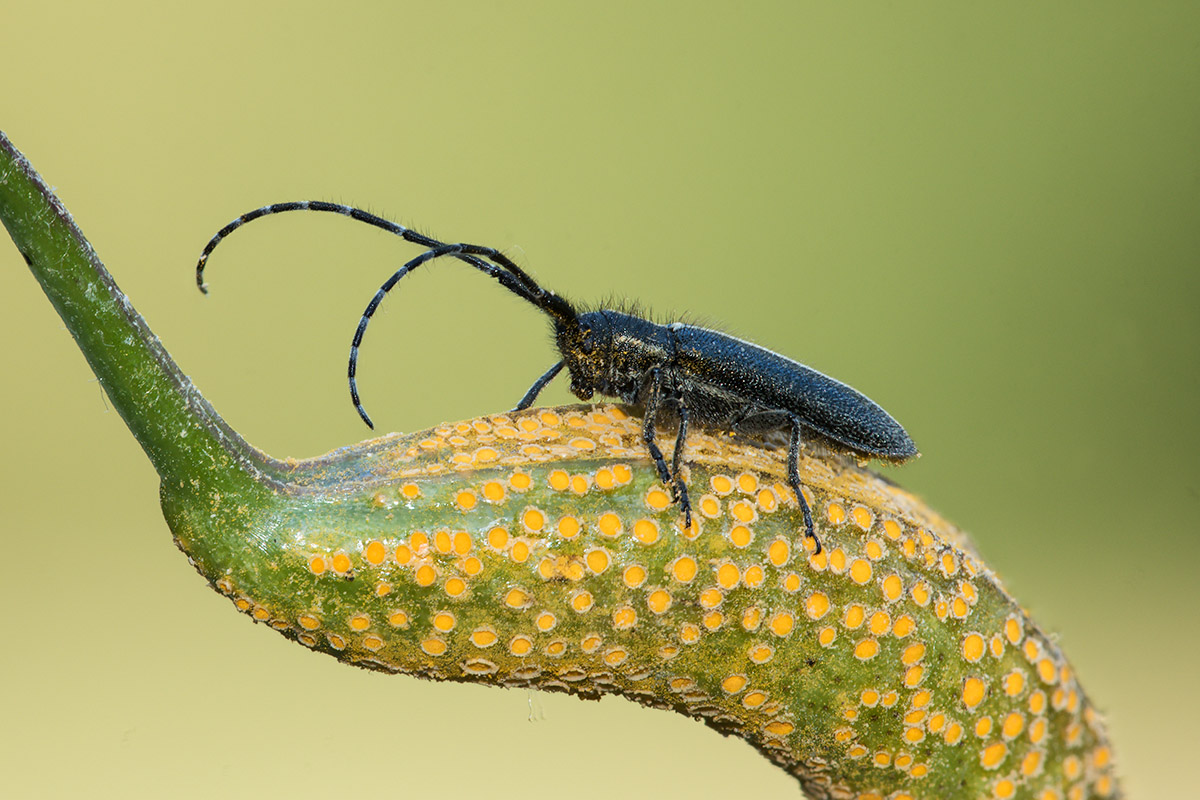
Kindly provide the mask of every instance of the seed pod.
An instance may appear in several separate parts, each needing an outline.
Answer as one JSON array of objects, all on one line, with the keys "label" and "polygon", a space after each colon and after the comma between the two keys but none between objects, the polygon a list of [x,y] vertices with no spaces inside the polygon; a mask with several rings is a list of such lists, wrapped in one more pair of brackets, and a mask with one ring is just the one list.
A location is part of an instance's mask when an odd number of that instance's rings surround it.
[{"label": "seed pod", "polygon": [[745,740],[796,777],[810,797],[1099,797],[1119,795],[1107,733],[1061,652],[1002,588],[957,530],[916,498],[846,459],[806,455],[799,464],[824,550],[817,555],[805,543],[803,519],[787,486],[785,453],[720,435],[696,434],[688,439],[686,482],[697,511],[686,530],[640,444],[641,420],[623,406],[576,406],[499,415],[366,442],[307,462],[277,462],[250,447],[203,401],[116,287],[56,199],[5,139],[0,138],[0,216],[161,476],[162,509],[178,543],[198,570],[241,611],[303,645],[357,666],[430,678],[561,691],[588,697],[617,693],[645,705],[676,710]]}]

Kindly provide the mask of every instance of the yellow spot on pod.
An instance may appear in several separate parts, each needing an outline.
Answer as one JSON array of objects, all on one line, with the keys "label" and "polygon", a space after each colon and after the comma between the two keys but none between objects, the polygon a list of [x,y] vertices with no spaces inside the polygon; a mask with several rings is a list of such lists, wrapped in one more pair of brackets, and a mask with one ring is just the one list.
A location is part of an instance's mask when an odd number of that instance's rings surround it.
[{"label": "yellow spot on pod", "polygon": [[340,636],[336,634],[327,634],[327,639],[332,647],[337,650],[343,650],[346,646],[345,640]]},{"label": "yellow spot on pod", "polygon": [[798,592],[802,585],[802,581],[799,575],[793,572],[785,575],[780,583],[785,592],[792,593]]},{"label": "yellow spot on pod", "polygon": [[1041,656],[1041,650],[1040,643],[1033,639],[1026,639],[1022,647],[1022,651],[1026,659],[1032,663],[1036,661]]},{"label": "yellow spot on pod", "polygon": [[902,653],[901,660],[904,665],[909,666],[919,663],[924,657],[926,650],[925,643],[917,642],[906,647]]},{"label": "yellow spot on pod", "polygon": [[1076,756],[1072,755],[1063,760],[1063,774],[1070,780],[1076,780],[1080,775],[1082,771],[1082,761]]},{"label": "yellow spot on pod", "polygon": [[409,545],[414,555],[423,556],[428,554],[429,544],[429,538],[427,534],[423,532],[418,531],[411,534]]},{"label": "yellow spot on pod", "polygon": [[319,620],[312,615],[302,614],[297,619],[300,626],[306,630],[314,630],[319,627]]},{"label": "yellow spot on pod", "polygon": [[397,563],[402,566],[406,565],[413,559],[413,554],[409,546],[405,544],[401,544],[396,547],[394,556]]},{"label": "yellow spot on pod", "polygon": [[1110,747],[1102,746],[1095,749],[1093,755],[1093,763],[1096,768],[1102,769],[1108,766],[1111,762],[1111,752]]},{"label": "yellow spot on pod", "polygon": [[614,476],[619,484],[628,484],[632,479],[632,469],[629,465],[623,464],[619,464],[612,467]]},{"label": "yellow spot on pod", "polygon": [[1028,777],[1035,776],[1040,770],[1042,762],[1042,752],[1034,750],[1026,754],[1022,760],[1021,765],[1021,771],[1024,776]]},{"label": "yellow spot on pod", "polygon": [[847,754],[850,758],[855,759],[861,758],[867,754],[867,749],[859,744],[855,744],[848,749]]},{"label": "yellow spot on pod", "polygon": [[603,656],[604,663],[609,666],[618,666],[626,661],[629,655],[628,650],[622,647],[614,647],[606,651]]},{"label": "yellow spot on pod", "polygon": [[246,611],[250,609],[252,604],[251,605],[250,601],[244,598],[239,598],[233,602],[235,602],[235,606],[241,611]]},{"label": "yellow spot on pod", "polygon": [[363,556],[366,561],[373,565],[378,565],[382,563],[386,557],[386,550],[381,541],[370,541],[363,550]]},{"label": "yellow spot on pod", "polygon": [[883,529],[886,536],[890,539],[894,541],[899,539],[903,532],[901,525],[896,521],[892,519],[886,519],[883,523]]},{"label": "yellow spot on pod", "polygon": [[978,662],[982,658],[985,651],[983,636],[975,631],[966,635],[963,640],[961,648],[962,655],[965,660],[972,663]]},{"label": "yellow spot on pod", "polygon": [[869,707],[873,707],[878,704],[880,697],[878,691],[871,689],[865,689],[860,696],[860,701],[862,705]]},{"label": "yellow spot on pod", "polygon": [[731,542],[735,547],[742,548],[746,547],[752,542],[753,538],[751,530],[745,525],[736,525],[729,531],[729,537]]},{"label": "yellow spot on pod", "polygon": [[621,519],[616,513],[609,512],[600,515],[598,522],[598,527],[601,534],[610,537],[616,537],[623,531],[623,525]]},{"label": "yellow spot on pod", "polygon": [[866,583],[872,578],[872,568],[869,561],[862,559],[855,559],[850,566],[850,578],[860,585]]},{"label": "yellow spot on pod", "polygon": [[873,516],[870,510],[862,506],[855,506],[851,511],[851,518],[855,525],[864,531],[869,530],[873,523]]},{"label": "yellow spot on pod", "polygon": [[990,716],[985,715],[976,722],[974,730],[975,735],[979,738],[984,738],[990,734],[993,726],[993,722]]},{"label": "yellow spot on pod", "polygon": [[310,634],[304,633],[297,637],[300,642],[306,646],[311,647],[315,647],[316,643],[316,639]]},{"label": "yellow spot on pod", "polygon": [[1031,694],[1029,701],[1029,710],[1035,714],[1041,714],[1045,712],[1047,705],[1047,699],[1045,693],[1039,690]]},{"label": "yellow spot on pod", "polygon": [[597,446],[595,441],[586,437],[575,437],[568,442],[569,446],[580,451],[588,451],[595,450]]},{"label": "yellow spot on pod", "polygon": [[994,797],[998,800],[1009,800],[1015,796],[1016,786],[1012,780],[1007,778],[1000,778],[994,785],[993,791]]},{"label": "yellow spot on pod", "polygon": [[422,650],[427,654],[433,656],[439,656],[444,654],[448,648],[445,641],[437,637],[429,637],[422,640],[420,644]]},{"label": "yellow spot on pod", "polygon": [[1001,729],[1001,733],[1004,738],[1010,740],[1016,738],[1024,730],[1025,722],[1024,716],[1018,712],[1012,712],[1005,716]]},{"label": "yellow spot on pod", "polygon": [[742,703],[744,707],[753,709],[758,707],[765,703],[768,698],[765,693],[758,691],[753,691],[746,694],[743,698]]},{"label": "yellow spot on pod", "polygon": [[714,588],[710,588],[701,592],[699,599],[700,605],[706,609],[711,609],[717,607],[722,603],[724,598],[722,593],[718,590]]},{"label": "yellow spot on pod", "polygon": [[886,751],[877,751],[872,759],[877,767],[887,767],[891,762],[891,754]]},{"label": "yellow spot on pod", "polygon": [[573,494],[581,495],[586,494],[590,486],[588,476],[580,475],[575,475],[571,477],[570,487]]},{"label": "yellow spot on pod", "polygon": [[532,507],[525,509],[522,515],[522,524],[528,531],[536,533],[541,531],[544,528],[546,520],[545,514],[539,509]]},{"label": "yellow spot on pod", "polygon": [[767,550],[768,558],[773,565],[777,567],[785,565],[788,561],[790,557],[790,547],[786,540],[780,538],[775,540],[769,545]]},{"label": "yellow spot on pod", "polygon": [[385,581],[378,581],[374,590],[376,597],[381,597],[385,596],[391,592],[393,588],[391,584]]},{"label": "yellow spot on pod", "polygon": [[427,587],[431,585],[435,582],[437,575],[436,571],[430,564],[423,564],[417,568],[414,574],[415,582],[422,587]]},{"label": "yellow spot on pod", "polygon": [[1037,671],[1039,679],[1044,683],[1049,684],[1055,683],[1057,676],[1057,670],[1053,661],[1048,658],[1042,658],[1037,664]]},{"label": "yellow spot on pod", "polygon": [[993,657],[998,659],[1003,655],[1005,647],[1004,639],[1000,634],[996,634],[991,639],[989,645],[989,649]]},{"label": "yellow spot on pod", "polygon": [[617,484],[616,478],[612,470],[608,468],[601,468],[595,473],[594,480],[596,486],[603,490],[610,490]]},{"label": "yellow spot on pod", "polygon": [[548,611],[544,611],[539,613],[535,620],[535,624],[540,632],[548,632],[552,630],[556,627],[558,621],[556,616],[552,613]]},{"label": "yellow spot on pod", "polygon": [[904,638],[911,634],[916,628],[916,624],[914,618],[908,614],[904,614],[898,618],[893,626],[892,632],[895,637],[900,638]]},{"label": "yellow spot on pod", "polygon": [[637,622],[637,613],[631,606],[621,606],[613,612],[613,627],[623,630],[633,628]]},{"label": "yellow spot on pod", "polygon": [[670,565],[669,569],[673,578],[677,581],[683,583],[690,583],[695,577],[698,570],[698,566],[696,560],[692,557],[688,555],[683,555],[678,558]]},{"label": "yellow spot on pod", "polygon": [[366,630],[370,625],[370,619],[365,615],[359,614],[350,618],[349,622],[349,626],[352,630],[359,631]]},{"label": "yellow spot on pod", "polygon": [[922,690],[915,693],[911,701],[911,705],[915,708],[923,708],[928,705],[932,697],[931,691],[926,690]]},{"label": "yellow spot on pod", "polygon": [[877,636],[885,635],[891,629],[891,622],[890,615],[882,611],[878,611],[872,614],[868,627],[871,633]]},{"label": "yellow spot on pod", "polygon": [[715,518],[719,516],[721,508],[719,499],[712,495],[707,494],[702,496],[698,506],[701,514],[708,518]]},{"label": "yellow spot on pod", "polygon": [[1003,685],[1005,693],[1010,697],[1016,697],[1025,689],[1025,678],[1023,673],[1018,670],[1013,670],[1006,674],[1003,679]]},{"label": "yellow spot on pod", "polygon": [[925,731],[919,727],[907,727],[903,734],[906,741],[912,744],[918,743],[924,740],[925,736]]},{"label": "yellow spot on pod", "polygon": [[[819,553],[811,553],[808,558],[808,563],[811,568],[819,572],[823,571],[828,567],[828,550],[823,550]],[[807,540],[804,545],[807,550]]]},{"label": "yellow spot on pod", "polygon": [[548,643],[543,652],[550,656],[555,657],[561,656],[566,652],[567,644],[564,640],[558,639]]},{"label": "yellow spot on pod", "polygon": [[757,512],[751,504],[744,500],[739,500],[730,504],[730,514],[736,520],[742,523],[750,523],[756,521],[757,517]]},{"label": "yellow spot on pod", "polygon": [[686,644],[693,644],[700,640],[701,632],[698,626],[692,623],[686,623],[680,626],[680,639]]},{"label": "yellow spot on pod", "polygon": [[962,741],[964,734],[964,730],[961,724],[957,722],[951,722],[943,735],[943,739],[947,745],[955,745]]},{"label": "yellow spot on pod", "polygon": [[1008,748],[1006,744],[1002,742],[994,742],[983,749],[981,753],[981,762],[985,769],[995,769],[1003,762],[1008,752]]},{"label": "yellow spot on pod", "polygon": [[526,473],[518,471],[509,476],[509,486],[518,492],[522,492],[530,488],[532,481],[531,477]]},{"label": "yellow spot on pod", "polygon": [[627,567],[622,573],[622,580],[625,585],[630,588],[638,588],[644,583],[647,577],[647,571],[642,565],[634,564]]},{"label": "yellow spot on pod", "polygon": [[942,731],[946,724],[946,718],[944,714],[940,713],[936,713],[930,717],[927,726],[929,732],[936,734]]},{"label": "yellow spot on pod", "polygon": [[325,559],[320,556],[312,556],[308,562],[308,569],[315,575],[321,575],[326,571],[327,567]]},{"label": "yellow spot on pod", "polygon": [[766,488],[761,490],[757,493],[756,500],[760,509],[768,513],[775,511],[779,503],[778,498],[774,491],[770,488]]},{"label": "yellow spot on pod", "polygon": [[826,517],[831,524],[839,526],[844,524],[847,518],[846,509],[840,503],[832,502],[826,506]]},{"label": "yellow spot on pod", "polygon": [[741,577],[739,568],[734,563],[726,562],[719,566],[716,573],[716,578],[719,585],[723,588],[728,590],[737,586],[740,581]]},{"label": "yellow spot on pod", "polygon": [[853,604],[847,608],[843,619],[843,623],[847,628],[852,630],[861,627],[865,619],[865,611],[864,607],[858,604]]},{"label": "yellow spot on pod", "polygon": [[920,778],[928,774],[929,768],[927,764],[916,764],[911,769],[910,774],[916,778]]},{"label": "yellow spot on pod", "polygon": [[518,539],[513,542],[509,554],[511,559],[517,563],[525,563],[528,559],[531,553],[529,545],[524,540]]},{"label": "yellow spot on pod", "polygon": [[812,620],[820,620],[830,609],[831,605],[828,596],[823,592],[817,591],[807,597],[806,604],[806,613]]},{"label": "yellow spot on pod", "polygon": [[511,588],[504,596],[504,604],[510,608],[519,609],[523,609],[529,607],[532,603],[532,599],[528,592],[520,588]]},{"label": "yellow spot on pod", "polygon": [[409,624],[410,618],[408,613],[402,610],[394,610],[389,614],[388,619],[389,625],[399,628],[407,628]]},{"label": "yellow spot on pod", "polygon": [[744,674],[734,674],[726,677],[722,680],[721,685],[723,691],[730,695],[736,694],[744,689],[747,684],[748,680]]},{"label": "yellow spot on pod", "polygon": [[509,540],[509,533],[504,527],[496,526],[490,529],[487,534],[487,541],[489,546],[495,550],[500,551],[504,549],[507,545]]},{"label": "yellow spot on pod", "polygon": [[401,486],[400,492],[403,497],[408,500],[412,500],[421,497],[421,491],[418,485],[414,483],[406,483]]},{"label": "yellow spot on pod", "polygon": [[671,500],[667,493],[661,489],[657,488],[652,488],[645,494],[645,502],[646,506],[653,510],[658,511],[665,509],[671,505]]},{"label": "yellow spot on pod", "polygon": [[570,602],[572,609],[579,613],[585,613],[593,608],[594,602],[594,597],[589,591],[583,590],[578,590],[572,596]]},{"label": "yellow spot on pod", "polygon": [[654,521],[647,519],[640,519],[634,523],[633,532],[634,538],[645,545],[651,545],[657,542],[659,538],[659,529],[657,525]]},{"label": "yellow spot on pod", "polygon": [[722,474],[718,474],[710,477],[710,486],[715,493],[723,496],[732,492],[734,486],[733,482],[729,476]]},{"label": "yellow spot on pod", "polygon": [[548,483],[551,488],[555,490],[560,491],[567,489],[570,483],[570,479],[568,473],[563,470],[552,470],[548,477]]},{"label": "yellow spot on pod", "polygon": [[527,656],[533,649],[533,642],[529,637],[522,635],[517,635],[512,638],[509,643],[509,652],[515,656]]},{"label": "yellow spot on pod", "polygon": [[940,560],[940,567],[943,573],[948,576],[955,574],[958,570],[959,566],[957,559],[954,552],[948,550],[942,553]]},{"label": "yellow spot on pod", "polygon": [[875,540],[867,541],[865,548],[865,552],[868,558],[873,561],[877,561],[883,558],[884,554],[884,549],[880,542]]},{"label": "yellow spot on pod", "polygon": [[818,633],[818,643],[825,647],[831,646],[836,639],[837,634],[835,629],[831,626],[828,626],[821,629]]},{"label": "yellow spot on pod", "polygon": [[787,722],[777,720],[769,723],[763,729],[768,735],[777,736],[786,736],[791,734],[795,729],[794,725]]},{"label": "yellow spot on pod", "polygon": [[455,501],[459,508],[464,511],[468,511],[474,509],[478,503],[478,499],[474,492],[469,490],[462,490],[457,493],[455,497]]},{"label": "yellow spot on pod", "polygon": [[448,554],[452,549],[452,536],[448,530],[440,530],[434,533],[433,542],[434,549],[439,553]]},{"label": "yellow spot on pod", "polygon": [[954,597],[950,604],[950,610],[955,618],[960,619],[966,617],[970,609],[966,601],[961,597]]},{"label": "yellow spot on pod", "polygon": [[986,688],[984,682],[979,677],[969,677],[964,680],[962,694],[962,700],[967,707],[972,709],[978,706],[984,699],[986,695]]},{"label": "yellow spot on pod", "polygon": [[471,551],[473,545],[473,541],[470,535],[465,531],[458,531],[453,534],[452,539],[452,551],[458,555],[464,555]]},{"label": "yellow spot on pod", "polygon": [[911,592],[913,600],[918,606],[927,607],[931,599],[931,591],[928,583],[921,581],[914,585]]},{"label": "yellow spot on pod", "polygon": [[712,611],[705,614],[702,618],[703,625],[710,631],[714,631],[721,627],[724,622],[724,615],[718,611]]},{"label": "yellow spot on pod", "polygon": [[655,589],[648,594],[647,599],[647,606],[654,614],[662,614],[669,610],[672,604],[673,599],[670,593],[663,589]]},{"label": "yellow spot on pod", "polygon": [[878,654],[880,648],[877,640],[870,638],[859,641],[856,645],[854,651],[854,656],[860,660],[868,660]]},{"label": "yellow spot on pod", "polygon": [[893,573],[884,578],[881,585],[884,600],[889,603],[894,602],[899,599],[903,592],[903,587],[901,578],[897,574]]},{"label": "yellow spot on pod", "polygon": [[610,564],[610,558],[608,552],[602,548],[594,548],[586,552],[585,559],[588,567],[594,574],[600,574],[607,570]]},{"label": "yellow spot on pod", "polygon": [[1004,627],[1005,636],[1012,645],[1018,645],[1023,637],[1021,621],[1014,617],[1011,617],[1006,620]]},{"label": "yellow spot on pod", "polygon": [[750,647],[747,654],[751,661],[757,664],[761,664],[769,662],[774,656],[774,648],[769,645],[759,643]]},{"label": "yellow spot on pod", "polygon": [[842,574],[845,570],[847,557],[843,549],[839,547],[831,551],[829,557],[829,565],[831,570],[838,574]]},{"label": "yellow spot on pod", "polygon": [[340,573],[345,573],[350,571],[352,564],[349,556],[344,552],[339,551],[338,553],[335,553],[332,559],[332,567],[335,572]]},{"label": "yellow spot on pod", "polygon": [[493,645],[498,639],[496,631],[489,626],[481,626],[472,631],[470,637],[470,641],[477,647],[482,649]]},{"label": "yellow spot on pod", "polygon": [[795,623],[795,617],[790,613],[785,611],[777,613],[771,617],[768,626],[772,633],[780,637],[788,636],[793,631]]},{"label": "yellow spot on pod", "polygon": [[383,641],[379,636],[372,634],[363,637],[362,641],[363,647],[369,650],[374,651],[381,649],[383,645]]}]

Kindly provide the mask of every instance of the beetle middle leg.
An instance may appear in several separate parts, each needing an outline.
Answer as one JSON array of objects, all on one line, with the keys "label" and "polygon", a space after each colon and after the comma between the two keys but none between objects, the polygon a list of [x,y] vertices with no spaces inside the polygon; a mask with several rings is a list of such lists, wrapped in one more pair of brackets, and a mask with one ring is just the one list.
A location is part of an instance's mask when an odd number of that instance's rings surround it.
[{"label": "beetle middle leg", "polygon": [[662,403],[662,388],[663,378],[661,368],[655,367],[648,374],[649,391],[644,404],[645,410],[642,438],[655,464],[662,484],[671,487],[685,517],[685,527],[690,528],[691,524],[690,503],[686,488],[678,474],[683,441],[686,436],[686,411],[680,403],[680,434],[676,441],[674,457],[675,475],[668,469],[665,459],[655,440],[655,422]]}]

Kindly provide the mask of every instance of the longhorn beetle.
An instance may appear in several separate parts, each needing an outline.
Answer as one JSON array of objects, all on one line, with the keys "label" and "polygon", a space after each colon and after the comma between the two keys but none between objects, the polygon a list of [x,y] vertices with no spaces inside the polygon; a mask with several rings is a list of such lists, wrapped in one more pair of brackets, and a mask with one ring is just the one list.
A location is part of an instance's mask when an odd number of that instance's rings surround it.
[{"label": "longhorn beetle", "polygon": [[[584,401],[596,394],[612,396],[645,409],[642,437],[664,486],[671,486],[688,528],[691,524],[691,507],[681,472],[684,445],[692,422],[740,432],[759,433],[785,429],[790,432],[787,469],[789,481],[803,515],[806,536],[814,539],[816,553],[822,550],[799,479],[798,456],[804,431],[859,456],[902,462],[919,453],[904,429],[878,405],[854,389],[804,365],[756,345],[716,331],[680,322],[661,325],[628,313],[607,309],[579,312],[569,301],[542,287],[498,249],[464,243],[446,244],[358,208],[325,202],[307,201],[274,204],[249,212],[226,225],[206,245],[196,267],[197,285],[206,293],[203,273],[207,260],[218,244],[234,230],[260,217],[292,210],[326,211],[341,214],[382,229],[428,249],[399,268],[377,291],[362,315],[352,341],[348,370],[351,397],[359,414],[369,427],[374,427],[359,399],[356,381],[358,351],[368,323],[388,292],[407,274],[432,260],[451,255],[495,279],[505,288],[539,308],[551,318],[561,359],[537,379],[517,405],[515,410],[530,408],[540,392],[566,366],[571,379],[570,391]],[[674,414],[679,423],[670,469],[655,439],[655,427],[661,413]]]}]

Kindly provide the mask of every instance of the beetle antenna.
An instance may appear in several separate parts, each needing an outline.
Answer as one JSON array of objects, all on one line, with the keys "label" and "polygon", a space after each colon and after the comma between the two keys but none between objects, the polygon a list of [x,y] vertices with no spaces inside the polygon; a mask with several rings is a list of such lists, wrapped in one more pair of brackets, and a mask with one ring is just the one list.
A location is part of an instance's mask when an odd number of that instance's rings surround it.
[{"label": "beetle antenna", "polygon": [[506,256],[493,248],[461,243],[451,244],[440,244],[427,250],[404,264],[384,282],[368,304],[361,317],[352,340],[348,366],[348,378],[351,397],[358,414],[369,427],[374,429],[373,423],[360,401],[356,379],[358,352],[369,322],[386,296],[403,277],[424,264],[438,258],[450,256],[456,257],[494,278],[504,287],[541,309],[560,324],[578,328],[578,314],[568,301],[552,292],[542,288]]}]

